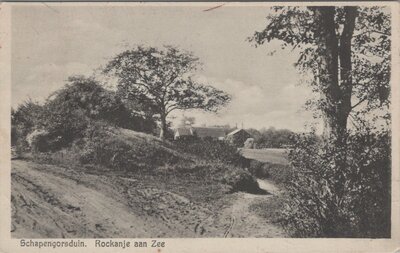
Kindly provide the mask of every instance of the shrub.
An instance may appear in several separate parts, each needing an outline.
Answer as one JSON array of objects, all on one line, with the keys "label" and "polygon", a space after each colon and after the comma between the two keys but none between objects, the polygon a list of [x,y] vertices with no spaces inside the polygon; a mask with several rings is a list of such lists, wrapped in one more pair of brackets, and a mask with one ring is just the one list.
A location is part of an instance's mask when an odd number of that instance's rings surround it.
[{"label": "shrub", "polygon": [[133,113],[135,106],[131,104],[127,105],[112,91],[107,90],[100,86],[94,79],[79,76],[75,77],[70,77],[67,84],[61,89],[50,95],[43,107],[31,102],[27,102],[19,107],[12,115],[12,120],[14,128],[13,135],[15,140],[23,138],[36,129],[40,129],[47,132],[46,137],[41,136],[43,141],[47,142],[48,147],[42,151],[57,151],[63,148],[71,146],[74,141],[84,138],[86,129],[97,122],[103,122],[112,126],[122,127],[139,131],[151,132],[153,126],[155,129],[155,121],[138,113]]},{"label": "shrub", "polygon": [[218,161],[238,166],[246,166],[249,161],[241,155],[236,147],[228,143],[220,141],[214,140],[203,140],[196,138],[191,139],[187,139],[179,140],[175,142],[178,149],[183,152],[192,154],[200,157],[206,160],[213,161]]},{"label": "shrub", "polygon": [[47,151],[48,147],[48,140],[47,135],[48,137],[48,132],[43,130],[35,130],[27,136],[26,139],[29,145],[31,150],[34,152],[42,152]]},{"label": "shrub", "polygon": [[43,109],[42,106],[37,103],[30,100],[28,100],[20,104],[16,109],[12,109],[11,114],[11,145],[16,147],[17,151],[29,151],[30,146],[26,139],[29,133],[35,130],[37,124]]},{"label": "shrub", "polygon": [[268,129],[263,129],[259,131],[252,130],[252,133],[255,138],[255,146],[258,148],[282,148],[291,145],[291,137],[294,133],[292,131],[285,129],[276,129],[272,127]]},{"label": "shrub", "polygon": [[268,178],[269,176],[269,175],[268,171],[264,169],[265,167],[264,168],[265,163],[255,160],[251,160],[249,163],[248,171],[253,175],[259,178]]},{"label": "shrub", "polygon": [[278,184],[283,184],[285,185],[291,182],[292,178],[292,174],[293,172],[291,167],[287,165],[271,163],[266,163],[263,165],[263,169],[268,175],[268,177]]},{"label": "shrub", "polygon": [[[319,141],[313,136],[297,136],[294,146],[289,155],[290,162],[294,169],[293,178],[287,186],[287,199],[283,213],[283,225],[297,237],[390,237],[390,136],[388,132],[374,132],[367,131],[348,135],[345,146],[337,147],[330,140]],[[343,163],[338,167],[338,158]]]},{"label": "shrub", "polygon": [[164,149],[163,145],[150,143],[144,139],[133,139],[125,140],[115,134],[115,129],[101,124],[92,124],[85,132],[84,138],[80,142],[75,144],[80,146],[79,160],[83,163],[97,164],[115,169],[126,170],[135,170],[141,168],[152,168],[169,163],[170,164],[174,164],[179,160],[176,155]]},{"label": "shrub", "polygon": [[251,174],[259,178],[269,178],[275,182],[275,183],[282,184],[286,184],[290,182],[291,180],[292,170],[290,166],[281,164],[270,163],[266,162],[262,162],[254,160],[251,160],[248,169]]},{"label": "shrub", "polygon": [[231,187],[231,192],[244,191],[244,192],[255,193],[261,193],[262,191],[259,187],[259,186],[256,180],[250,173],[238,168],[227,168],[223,175],[221,182],[228,185]]}]

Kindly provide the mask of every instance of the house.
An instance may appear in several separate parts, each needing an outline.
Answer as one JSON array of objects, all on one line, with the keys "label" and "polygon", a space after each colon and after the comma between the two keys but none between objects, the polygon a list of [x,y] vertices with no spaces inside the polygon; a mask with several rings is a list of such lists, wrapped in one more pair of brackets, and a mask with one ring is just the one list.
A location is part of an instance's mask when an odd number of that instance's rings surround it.
[{"label": "house", "polygon": [[244,144],[247,139],[252,137],[246,130],[242,129],[237,129],[227,134],[226,139],[228,141],[238,147],[243,147]]},{"label": "house", "polygon": [[215,140],[224,140],[225,138],[225,132],[223,128],[215,127],[181,127],[183,128],[179,128],[175,129],[174,138],[176,141],[177,139],[190,138],[197,137],[203,139],[207,139],[207,138]]}]

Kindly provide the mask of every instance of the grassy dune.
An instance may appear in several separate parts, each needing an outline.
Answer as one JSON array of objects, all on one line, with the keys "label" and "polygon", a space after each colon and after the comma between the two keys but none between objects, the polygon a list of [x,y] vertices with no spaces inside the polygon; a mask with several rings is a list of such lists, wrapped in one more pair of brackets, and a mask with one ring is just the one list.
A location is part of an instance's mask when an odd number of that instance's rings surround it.
[{"label": "grassy dune", "polygon": [[[249,173],[240,168],[177,151],[174,143],[162,142],[151,136],[124,129],[114,129],[104,136],[100,143],[110,143],[104,147],[96,144],[94,147],[103,149],[101,154],[113,160],[115,166],[116,156],[107,153],[114,152],[131,163],[149,163],[150,159],[159,160],[151,166],[128,166],[123,170],[113,167],[108,167],[97,163],[79,164],[79,152],[84,152],[78,146],[52,153],[46,153],[41,157],[12,160],[12,238],[30,237],[32,238],[117,237],[284,237],[281,228],[264,220],[248,208],[256,200],[263,199],[265,195],[260,195],[232,190],[236,186],[231,182],[244,179],[246,183],[258,185]],[[162,155],[158,159],[152,155]],[[155,153],[148,153],[151,149]]]}]

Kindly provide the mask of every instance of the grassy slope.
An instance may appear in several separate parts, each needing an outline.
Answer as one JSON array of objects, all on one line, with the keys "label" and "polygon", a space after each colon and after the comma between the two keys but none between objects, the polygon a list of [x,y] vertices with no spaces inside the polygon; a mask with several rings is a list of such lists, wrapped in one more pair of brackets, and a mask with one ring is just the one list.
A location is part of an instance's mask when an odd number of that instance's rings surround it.
[{"label": "grassy slope", "polygon": [[[175,151],[172,143],[164,143],[151,136],[124,129],[112,130],[113,138],[119,139],[132,145],[139,144],[158,147],[165,154],[179,158],[177,164],[159,166],[150,171],[118,171],[94,165],[84,166],[74,163],[74,156],[65,150],[54,154],[53,164],[47,164],[30,161],[17,160],[12,162],[12,193],[13,215],[12,223],[13,237],[218,237],[223,236],[231,221],[230,210],[233,201],[237,200],[237,195],[226,195],[230,188],[220,180],[224,172],[224,165],[201,160],[192,155],[184,154]],[[256,231],[248,227],[244,236],[268,236],[275,236],[260,229]],[[120,216],[126,214],[129,219]]]}]

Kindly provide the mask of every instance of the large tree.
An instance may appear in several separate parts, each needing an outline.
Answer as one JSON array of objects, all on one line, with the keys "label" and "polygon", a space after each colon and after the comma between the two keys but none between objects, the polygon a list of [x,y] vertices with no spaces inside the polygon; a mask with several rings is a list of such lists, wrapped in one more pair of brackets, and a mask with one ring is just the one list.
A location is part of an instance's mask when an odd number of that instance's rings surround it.
[{"label": "large tree", "polygon": [[[310,84],[313,90],[320,94],[320,99],[312,103],[322,114],[325,126],[324,130],[325,136],[333,138],[338,141],[342,140],[346,132],[349,115],[354,112],[353,118],[357,117],[357,112],[361,111],[366,112],[389,105],[390,53],[390,39],[391,31],[389,10],[381,7],[373,7],[363,8],[352,6],[339,7],[327,6],[315,6],[313,7],[274,7],[271,14],[267,17],[268,23],[265,29],[255,33],[251,39],[258,45],[275,40],[281,41],[283,49],[287,47],[298,50],[300,56],[296,65],[304,73],[312,77]],[[356,110],[361,105],[362,110]]]},{"label": "large tree", "polygon": [[386,114],[384,118],[389,116],[390,92],[390,39],[391,35],[390,18],[390,10],[383,7],[363,7],[347,6],[343,7],[323,6],[311,7],[274,7],[268,17],[268,23],[264,30],[255,33],[252,39],[258,46],[276,39],[281,42],[283,48],[289,48],[300,55],[296,65],[306,77],[307,83],[320,97],[310,102],[313,109],[321,115],[325,124],[323,142],[312,136],[296,136],[289,157],[292,168],[292,179],[286,188],[288,195],[284,213],[289,231],[301,231],[295,236],[354,237],[381,237],[390,235],[390,177],[390,139],[386,131],[371,131],[366,127],[355,133],[349,132],[348,123],[350,119],[362,124],[377,123],[369,120],[378,110]]},{"label": "large tree", "polygon": [[126,99],[138,101],[160,118],[160,138],[165,138],[165,134],[167,130],[167,117],[173,110],[200,109],[216,113],[219,109],[230,101],[230,96],[224,92],[213,87],[196,82],[193,78],[193,74],[199,64],[198,59],[192,53],[180,50],[171,46],[166,46],[163,48],[137,46],[136,48],[122,52],[109,61],[104,70],[104,73],[115,75],[118,79],[118,89],[121,95],[123,93]]}]

